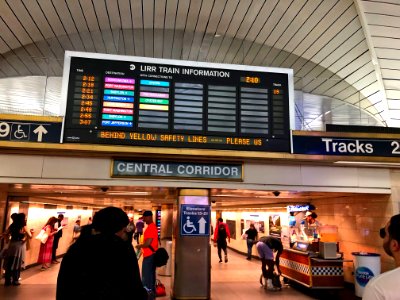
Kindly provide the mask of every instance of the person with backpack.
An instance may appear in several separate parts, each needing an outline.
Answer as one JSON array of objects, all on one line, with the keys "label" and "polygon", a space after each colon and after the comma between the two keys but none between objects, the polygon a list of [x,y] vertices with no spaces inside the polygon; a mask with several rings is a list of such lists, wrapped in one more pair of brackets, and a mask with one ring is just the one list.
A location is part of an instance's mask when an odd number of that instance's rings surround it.
[{"label": "person with backpack", "polygon": [[229,228],[226,223],[224,223],[222,218],[218,218],[217,225],[214,231],[214,242],[216,242],[218,251],[219,263],[223,262],[222,261],[221,250],[225,251],[224,252],[224,260],[226,264],[228,262],[227,249],[227,243],[226,239],[228,239],[229,244],[230,242],[230,233]]}]

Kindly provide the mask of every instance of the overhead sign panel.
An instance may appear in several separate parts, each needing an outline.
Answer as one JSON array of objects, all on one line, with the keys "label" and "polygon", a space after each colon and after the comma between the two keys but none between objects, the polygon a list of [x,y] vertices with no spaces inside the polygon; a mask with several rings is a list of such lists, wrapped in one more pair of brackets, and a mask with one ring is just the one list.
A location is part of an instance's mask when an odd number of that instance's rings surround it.
[{"label": "overhead sign panel", "polygon": [[294,153],[299,154],[322,155],[349,156],[364,156],[375,157],[379,156],[386,157],[400,157],[400,139],[396,138],[391,139],[387,138],[375,138],[353,137],[311,136],[295,136],[293,138],[293,143]]},{"label": "overhead sign panel", "polygon": [[63,133],[63,142],[113,144],[143,146],[158,146],[261,151],[290,152],[291,147],[290,138],[290,103],[293,87],[292,70],[271,68],[216,64],[125,56],[66,52],[63,93],[66,101],[66,109]]},{"label": "overhead sign panel", "polygon": [[0,120],[0,140],[17,142],[59,143],[60,141],[62,122],[33,121],[27,120]]}]

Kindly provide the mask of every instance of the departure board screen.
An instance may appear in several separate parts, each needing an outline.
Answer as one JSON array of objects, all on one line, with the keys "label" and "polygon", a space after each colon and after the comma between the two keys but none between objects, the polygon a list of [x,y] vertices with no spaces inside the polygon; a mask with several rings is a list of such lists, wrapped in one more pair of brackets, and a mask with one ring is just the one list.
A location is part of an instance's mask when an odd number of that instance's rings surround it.
[{"label": "departure board screen", "polygon": [[281,152],[291,152],[290,125],[290,89],[292,85],[292,70],[236,65],[230,65],[124,56],[67,52],[64,67],[63,92],[65,99],[65,115],[63,127],[63,143],[115,144],[120,145],[239,150]]}]

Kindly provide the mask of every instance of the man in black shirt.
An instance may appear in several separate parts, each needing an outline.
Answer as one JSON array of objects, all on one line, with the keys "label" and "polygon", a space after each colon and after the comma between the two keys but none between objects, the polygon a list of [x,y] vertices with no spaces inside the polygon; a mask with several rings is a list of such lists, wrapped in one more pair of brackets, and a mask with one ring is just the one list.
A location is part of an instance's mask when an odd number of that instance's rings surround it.
[{"label": "man in black shirt", "polygon": [[254,224],[250,224],[250,227],[245,233],[247,236],[246,240],[248,252],[247,253],[247,260],[251,260],[252,250],[252,248],[254,244],[257,240],[258,232],[255,228]]},{"label": "man in black shirt", "polygon": [[[59,262],[56,257],[56,252],[58,247],[59,241],[59,240],[62,236],[62,229],[59,229],[57,233],[54,236],[54,238],[52,250],[52,263],[59,263]],[[63,214],[59,214],[57,219],[57,223],[58,227],[56,228],[61,228],[62,225],[61,224],[64,218],[64,216]]]}]

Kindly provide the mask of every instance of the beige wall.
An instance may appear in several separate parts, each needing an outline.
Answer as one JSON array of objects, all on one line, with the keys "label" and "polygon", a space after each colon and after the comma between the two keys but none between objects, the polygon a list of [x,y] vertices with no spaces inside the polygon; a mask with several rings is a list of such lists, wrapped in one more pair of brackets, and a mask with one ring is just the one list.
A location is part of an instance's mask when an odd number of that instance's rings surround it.
[{"label": "beige wall", "polygon": [[[334,224],[338,226],[338,236],[340,251],[344,253],[344,258],[353,260],[352,252],[368,252],[379,253],[383,256],[381,257],[382,265],[382,272],[394,267],[392,261],[384,252],[382,248],[382,241],[379,237],[379,229],[384,226],[393,213],[390,196],[384,195],[376,195],[368,198],[361,196],[350,199],[323,199],[312,202],[317,208],[318,219],[323,224]],[[345,281],[354,282],[352,273],[354,269],[353,263],[344,263]]]},{"label": "beige wall", "polygon": [[[338,234],[339,236],[340,250],[344,252],[345,259],[353,259],[352,252],[363,251],[368,252],[372,252],[381,254],[381,259],[382,273],[395,267],[393,259],[384,252],[382,245],[382,241],[379,236],[379,229],[385,226],[391,216],[399,213],[400,190],[400,171],[391,171],[392,195],[377,195],[367,198],[361,195],[352,199],[324,199],[313,202],[317,206],[318,219],[324,223],[331,224],[337,224],[339,227]],[[353,263],[345,263],[345,281],[354,282],[352,273],[353,267]]]},{"label": "beige wall", "polygon": [[[338,225],[338,235],[340,251],[344,253],[344,258],[353,260],[352,252],[372,252],[381,254],[382,273],[395,267],[393,259],[386,254],[382,247],[382,241],[379,237],[379,229],[385,226],[392,215],[399,213],[400,193],[400,172],[396,171],[391,171],[392,185],[392,195],[360,195],[353,198],[328,198],[313,201],[318,215],[318,220],[324,225]],[[237,236],[236,240],[232,240],[229,246],[246,254],[247,249],[245,241],[240,239],[240,220],[245,218],[242,212],[231,212],[222,212],[223,220],[236,220],[236,228]],[[344,265],[345,281],[350,282],[354,282],[353,272],[354,270],[353,262],[346,262]],[[265,222],[265,234],[268,234],[268,221],[269,215],[277,213],[277,211],[261,210],[254,213],[260,215]],[[280,210],[282,225],[286,225],[287,214],[284,210]],[[253,247],[253,255],[257,255],[255,250]]]},{"label": "beige wall", "polygon": [[[64,205],[60,205],[53,209],[45,209],[43,204],[34,202],[39,202],[34,198],[29,198],[30,202],[26,211],[22,211],[27,214],[27,228],[36,230],[33,237],[29,242],[29,249],[26,253],[25,264],[27,266],[34,264],[37,262],[40,246],[40,242],[34,238],[38,234],[49,218],[53,216],[57,217],[58,213],[63,213],[65,218],[68,219],[68,226],[63,229],[63,235],[59,242],[59,246],[57,251],[57,255],[64,254],[72,242],[72,233],[75,222],[80,215],[81,219],[81,225],[87,224],[89,218],[93,213],[91,209],[84,210],[82,207],[74,206],[72,210],[68,208],[68,211]],[[10,204],[10,214],[16,212],[22,212],[21,207],[19,202],[12,201]]]}]

